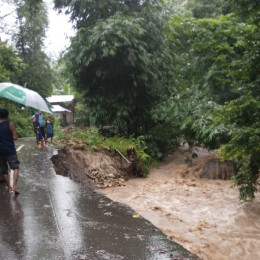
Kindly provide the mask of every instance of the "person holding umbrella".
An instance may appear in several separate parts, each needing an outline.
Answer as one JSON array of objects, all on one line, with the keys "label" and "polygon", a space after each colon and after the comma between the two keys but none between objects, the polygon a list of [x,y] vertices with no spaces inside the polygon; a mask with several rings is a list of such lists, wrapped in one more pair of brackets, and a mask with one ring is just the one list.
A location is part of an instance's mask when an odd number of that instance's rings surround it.
[{"label": "person holding umbrella", "polygon": [[[18,139],[18,136],[16,132],[15,125],[11,122],[9,120],[9,113],[7,109],[1,108],[0,109],[0,167],[3,175],[8,187],[10,193],[11,192],[15,192],[16,194],[20,194],[19,193],[16,187],[19,175],[19,160],[18,160],[16,151],[14,141]],[[10,167],[14,172],[13,188],[10,185],[8,174],[8,163]]]}]

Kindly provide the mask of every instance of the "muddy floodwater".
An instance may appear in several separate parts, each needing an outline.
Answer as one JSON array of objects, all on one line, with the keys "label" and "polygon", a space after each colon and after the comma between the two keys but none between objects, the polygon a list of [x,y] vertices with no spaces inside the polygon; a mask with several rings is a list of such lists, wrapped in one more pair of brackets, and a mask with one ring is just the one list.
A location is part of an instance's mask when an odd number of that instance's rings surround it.
[{"label": "muddy floodwater", "polygon": [[169,157],[156,169],[152,169],[147,179],[132,179],[127,182],[125,186],[101,190],[100,191],[111,199],[128,205],[159,228],[166,234],[192,252],[198,255],[201,259],[210,260],[234,260],[241,259],[260,260],[260,193],[256,194],[256,199],[252,202],[243,202],[239,201],[237,188],[231,188],[232,181],[201,179],[196,176],[196,166],[204,159],[212,155],[202,149],[198,152],[199,156],[194,163],[194,167],[188,167],[184,162],[184,150],[178,150],[174,155]]}]

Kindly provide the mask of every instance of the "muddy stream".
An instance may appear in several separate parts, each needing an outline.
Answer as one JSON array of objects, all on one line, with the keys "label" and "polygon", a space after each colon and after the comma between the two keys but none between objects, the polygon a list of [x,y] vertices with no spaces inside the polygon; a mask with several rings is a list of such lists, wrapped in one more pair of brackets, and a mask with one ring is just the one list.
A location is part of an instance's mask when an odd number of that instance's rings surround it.
[{"label": "muddy stream", "polygon": [[195,161],[192,167],[188,167],[184,162],[184,155],[185,151],[179,149],[175,154],[169,157],[157,168],[151,170],[148,178],[142,179],[130,179],[124,186],[98,190],[111,199],[128,205],[151,222],[174,240],[182,245],[193,253],[197,254],[201,259],[214,260],[233,260],[241,259],[260,260],[260,194],[258,193],[254,202],[243,202],[239,201],[237,188],[231,188],[232,181],[228,180],[211,180],[198,178],[196,172],[199,168],[200,163],[212,155],[202,149],[197,152],[199,156]]}]

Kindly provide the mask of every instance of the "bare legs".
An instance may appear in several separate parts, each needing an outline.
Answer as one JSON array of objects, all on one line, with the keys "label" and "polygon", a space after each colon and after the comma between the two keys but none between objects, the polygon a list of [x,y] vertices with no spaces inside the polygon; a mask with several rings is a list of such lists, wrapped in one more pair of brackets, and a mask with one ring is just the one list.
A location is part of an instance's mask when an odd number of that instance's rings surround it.
[{"label": "bare legs", "polygon": [[16,187],[19,175],[19,169],[14,169],[13,172],[14,170],[13,179],[13,187],[11,187],[8,174],[3,174],[5,180],[7,184],[9,192],[13,191],[17,194],[20,194]]},{"label": "bare legs", "polygon": [[[53,142],[53,137],[50,137],[50,143],[52,145]],[[48,140],[48,139],[47,139]],[[48,142],[48,141],[47,141]]]},{"label": "bare legs", "polygon": [[17,194],[19,194],[18,190],[16,188],[17,183],[19,175],[19,169],[14,169],[13,182],[13,186],[12,190]]},{"label": "bare legs", "polygon": [[8,174],[3,174],[3,176],[8,187],[9,192],[13,191],[12,190],[12,187],[10,185],[9,178]]}]

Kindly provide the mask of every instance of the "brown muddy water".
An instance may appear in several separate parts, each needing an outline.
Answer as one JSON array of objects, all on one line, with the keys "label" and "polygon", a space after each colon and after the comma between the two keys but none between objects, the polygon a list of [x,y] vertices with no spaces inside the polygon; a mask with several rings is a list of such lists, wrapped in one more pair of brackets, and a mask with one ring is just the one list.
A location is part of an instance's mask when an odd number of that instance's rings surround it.
[{"label": "brown muddy water", "polygon": [[187,167],[184,162],[185,156],[185,152],[182,147],[174,155],[169,157],[156,169],[152,169],[148,178],[142,179],[132,179],[127,182],[125,186],[112,188],[99,191],[111,199],[128,205],[151,222],[174,240],[182,245],[193,253],[197,254],[201,259],[210,260],[238,260],[236,259],[256,260],[260,260],[260,193],[256,194],[256,199],[252,202],[243,202],[239,201],[237,188],[231,188],[232,181],[202,179],[198,177],[197,171],[201,162],[213,156],[201,148],[198,152],[198,156],[193,167]]}]

